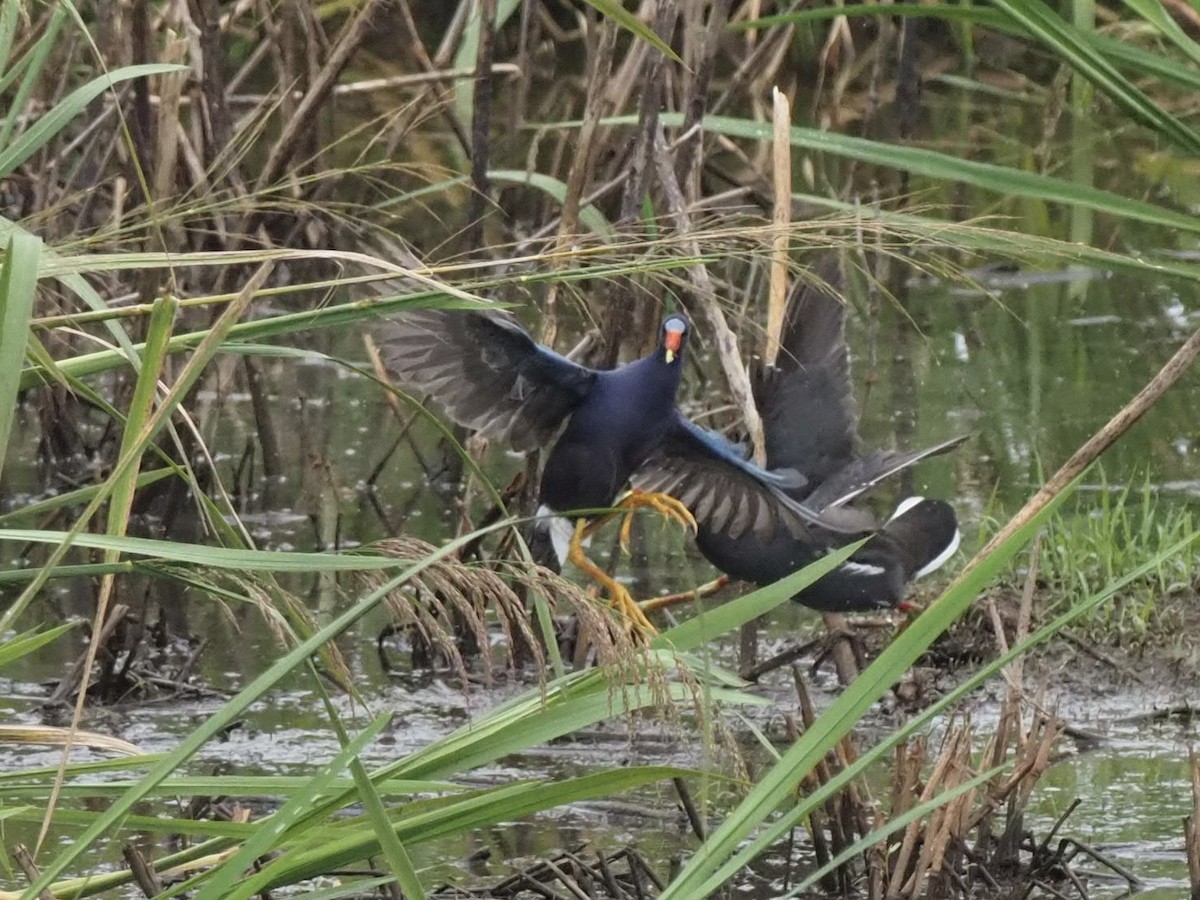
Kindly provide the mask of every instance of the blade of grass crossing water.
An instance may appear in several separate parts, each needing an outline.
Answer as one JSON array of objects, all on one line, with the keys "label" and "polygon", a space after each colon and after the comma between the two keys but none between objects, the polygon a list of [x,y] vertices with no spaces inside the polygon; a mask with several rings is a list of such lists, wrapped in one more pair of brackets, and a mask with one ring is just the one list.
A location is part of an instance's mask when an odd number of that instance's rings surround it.
[{"label": "blade of grass crossing water", "polygon": [[881,655],[853,682],[760,780],[741,803],[709,837],[661,896],[660,900],[697,900],[710,894],[777,838],[776,828],[770,826],[739,849],[748,836],[760,828],[825,754],[851,729],[861,716],[896,682],[926,648],[954,621],[1032,536],[1069,492],[1063,492],[956,582],[883,651]]},{"label": "blade of grass crossing water", "polygon": [[816,562],[772,584],[712,609],[702,609],[698,614],[658,635],[650,644],[657,648],[671,648],[680,652],[694,650],[716,637],[730,632],[778,607],[845,561],[864,544],[866,540],[853,543],[830,553]]},{"label": "blade of grass crossing water", "polygon": [[29,234],[13,234],[8,242],[0,278],[0,473],[2,473],[7,449],[10,445],[11,432],[20,382],[20,371],[24,363],[35,297],[42,240]]},{"label": "blade of grass crossing water", "polygon": [[360,618],[378,606],[390,592],[441,559],[456,552],[459,548],[483,535],[512,526],[512,520],[504,520],[454,540],[371,592],[337,616],[311,636],[280,658],[198,727],[184,736],[174,750],[166,754],[129,790],[116,800],[69,846],[63,848],[49,861],[28,889],[31,897],[48,887],[97,840],[123,819],[143,797],[177,770],[202,747],[294,669],[302,664],[326,642],[338,636]]},{"label": "blade of grass crossing water", "polygon": [[0,668],[5,666],[53,641],[62,634],[76,627],[81,623],[77,620],[63,623],[43,632],[32,630],[6,639],[0,642]]},{"label": "blade of grass crossing water", "polygon": [[340,751],[309,780],[302,791],[296,793],[277,811],[260,823],[254,835],[229,859],[211,874],[204,878],[203,886],[195,896],[195,900],[225,900],[245,871],[251,868],[255,860],[275,849],[278,841],[313,803],[319,795],[328,789],[335,779],[382,730],[391,719],[390,713],[379,716],[354,738],[346,742]]},{"label": "blade of grass crossing water", "polygon": [[[349,759],[349,768],[359,797],[383,854],[406,900],[425,900],[426,896],[423,886],[407,851],[392,826],[382,799],[376,787],[357,753]],[[318,686],[327,715],[342,745],[346,747],[349,739],[337,711],[320,681],[319,675],[309,661],[308,666]]]},{"label": "blade of grass crossing water", "polygon": [[[1129,198],[1113,192],[1076,184],[1067,180],[988,163],[977,162],[922,148],[897,146],[884,142],[793,126],[789,133],[792,146],[906,171],[940,181],[956,181],[1005,195],[1022,196],[1066,205],[1081,204],[1100,212],[1168,228],[1175,228],[1191,234],[1200,232],[1200,218],[1168,208]],[[703,128],[709,132],[764,142],[771,140],[772,124],[724,116],[705,116]],[[602,124],[616,126],[637,124],[634,115],[605,118]],[[672,113],[661,116],[664,126],[679,127],[683,121],[682,114]]]}]

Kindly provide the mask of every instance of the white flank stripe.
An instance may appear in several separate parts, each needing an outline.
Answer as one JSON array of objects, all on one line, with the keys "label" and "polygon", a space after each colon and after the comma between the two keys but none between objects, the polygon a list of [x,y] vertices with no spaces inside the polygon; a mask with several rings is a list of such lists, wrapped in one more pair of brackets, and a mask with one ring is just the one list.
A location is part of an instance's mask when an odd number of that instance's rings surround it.
[{"label": "white flank stripe", "polygon": [[883,574],[887,571],[884,567],[850,561],[841,564],[841,568],[853,575],[875,576]]},{"label": "white flank stripe", "polygon": [[960,531],[956,528],[952,540],[943,552],[925,566],[915,573],[914,578],[920,578],[934,571],[942,566],[956,552],[959,547],[961,536]]}]

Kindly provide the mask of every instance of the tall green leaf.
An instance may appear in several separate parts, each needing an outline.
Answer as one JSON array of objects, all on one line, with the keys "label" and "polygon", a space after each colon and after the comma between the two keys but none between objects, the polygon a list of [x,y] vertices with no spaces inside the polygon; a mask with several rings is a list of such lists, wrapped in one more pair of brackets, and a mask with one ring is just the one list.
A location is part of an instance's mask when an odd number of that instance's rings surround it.
[{"label": "tall green leaf", "polygon": [[42,241],[38,238],[28,234],[15,234],[10,237],[3,262],[3,271],[0,275],[0,473],[2,473],[7,449],[10,443],[11,431],[20,384],[20,372],[24,363],[35,296]]}]

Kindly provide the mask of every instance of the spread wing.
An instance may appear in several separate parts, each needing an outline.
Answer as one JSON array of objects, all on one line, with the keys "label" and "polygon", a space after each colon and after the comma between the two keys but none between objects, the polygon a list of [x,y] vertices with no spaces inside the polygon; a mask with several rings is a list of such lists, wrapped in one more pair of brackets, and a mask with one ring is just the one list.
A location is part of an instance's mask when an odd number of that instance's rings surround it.
[{"label": "spread wing", "polygon": [[814,281],[796,281],[786,306],[779,356],[774,366],[761,365],[751,374],[755,400],[763,419],[768,467],[794,469],[818,485],[856,458],[858,446],[857,411],[851,386],[849,353],[845,337],[845,307],[837,292],[843,282],[836,254],[828,254],[816,263]]},{"label": "spread wing", "polygon": [[765,471],[742,457],[737,447],[722,437],[697,426],[675,411],[667,433],[658,448],[635,473],[632,479],[633,486],[645,491],[661,491],[674,497],[688,507],[702,529],[727,535],[735,539],[750,531],[766,537],[774,536],[781,526],[798,533],[812,523],[836,532],[857,534],[874,527],[870,516],[852,509],[835,509],[821,516],[789,497],[785,491],[799,488],[796,472]]},{"label": "spread wing", "polygon": [[936,445],[921,450],[905,452],[887,451],[877,451],[864,458],[855,460],[834,474],[805,497],[805,503],[813,509],[821,511],[841,506],[874,487],[880,482],[898,472],[926,458],[944,453],[958,446],[970,436],[961,435]]},{"label": "spread wing", "polygon": [[494,311],[445,310],[428,309],[406,313],[387,319],[377,327],[376,334],[385,366],[400,385],[412,393],[431,395],[454,421],[524,451],[547,444],[565,420],[590,393],[598,372],[574,363],[540,345],[510,316]]}]

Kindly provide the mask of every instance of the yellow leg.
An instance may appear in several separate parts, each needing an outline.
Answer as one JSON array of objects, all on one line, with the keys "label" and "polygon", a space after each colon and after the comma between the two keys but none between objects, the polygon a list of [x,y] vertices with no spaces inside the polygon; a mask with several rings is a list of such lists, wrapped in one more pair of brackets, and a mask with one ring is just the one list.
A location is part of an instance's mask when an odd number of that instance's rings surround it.
[{"label": "yellow leg", "polygon": [[697,530],[697,523],[685,505],[672,496],[662,493],[647,493],[635,488],[620,499],[616,505],[621,511],[601,518],[587,525],[583,532],[583,538],[591,535],[617,516],[623,517],[619,533],[622,548],[628,553],[634,511],[640,508],[652,509],[667,518],[675,521],[695,534]]},{"label": "yellow leg", "polygon": [[653,635],[658,631],[647,618],[626,588],[594,564],[585,554],[582,547],[582,541],[587,532],[587,521],[580,518],[577,522],[575,531],[568,548],[568,557],[574,565],[605,588],[609,594],[610,605],[620,613],[640,634]]}]

